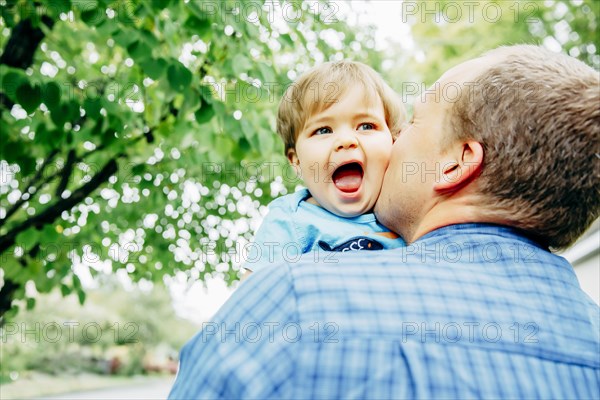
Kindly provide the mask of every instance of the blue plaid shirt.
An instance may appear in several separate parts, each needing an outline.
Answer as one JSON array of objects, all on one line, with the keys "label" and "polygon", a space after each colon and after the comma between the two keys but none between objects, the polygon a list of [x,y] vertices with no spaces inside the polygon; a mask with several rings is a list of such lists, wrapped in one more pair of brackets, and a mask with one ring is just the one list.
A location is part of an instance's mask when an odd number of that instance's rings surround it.
[{"label": "blue plaid shirt", "polygon": [[461,398],[600,398],[600,309],[580,288],[572,267],[562,258],[552,254],[511,228],[481,224],[465,224],[445,227],[428,234],[406,248],[373,252],[333,253],[308,253],[300,263],[267,267],[245,281],[224,306],[182,350],[179,373],[169,398],[181,399],[211,398],[358,399]]}]

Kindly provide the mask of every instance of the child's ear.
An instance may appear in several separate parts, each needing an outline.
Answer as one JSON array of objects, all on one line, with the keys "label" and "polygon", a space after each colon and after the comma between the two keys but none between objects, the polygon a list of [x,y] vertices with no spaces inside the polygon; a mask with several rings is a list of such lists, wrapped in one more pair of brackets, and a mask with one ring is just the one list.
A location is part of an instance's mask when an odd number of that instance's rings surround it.
[{"label": "child's ear", "polygon": [[288,149],[287,153],[287,157],[290,163],[291,164],[295,166],[299,165],[299,160],[296,152],[295,149]]},{"label": "child's ear", "polygon": [[444,162],[441,173],[441,180],[434,185],[434,190],[441,193],[448,192],[455,192],[467,185],[480,174],[483,164],[484,153],[482,144],[474,140],[461,143],[457,143],[455,149],[448,152],[449,157]]}]

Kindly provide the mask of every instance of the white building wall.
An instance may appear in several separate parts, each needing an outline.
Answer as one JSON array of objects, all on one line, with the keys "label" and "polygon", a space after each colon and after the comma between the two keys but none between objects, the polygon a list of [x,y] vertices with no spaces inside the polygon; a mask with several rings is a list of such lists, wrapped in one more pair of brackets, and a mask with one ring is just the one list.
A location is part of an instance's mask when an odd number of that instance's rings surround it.
[{"label": "white building wall", "polygon": [[581,287],[596,303],[600,305],[600,258],[597,253],[596,257],[592,257],[580,263],[574,268]]},{"label": "white building wall", "polygon": [[600,305],[600,220],[596,220],[590,229],[570,248],[561,254],[565,258],[570,261],[573,266],[581,287],[596,303]]}]

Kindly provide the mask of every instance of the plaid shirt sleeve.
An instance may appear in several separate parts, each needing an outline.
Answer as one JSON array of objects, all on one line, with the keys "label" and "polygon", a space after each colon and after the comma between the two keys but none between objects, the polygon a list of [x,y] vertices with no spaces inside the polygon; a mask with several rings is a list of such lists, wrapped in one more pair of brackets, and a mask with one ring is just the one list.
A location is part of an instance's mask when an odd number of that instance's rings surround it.
[{"label": "plaid shirt sleeve", "polygon": [[255,273],[237,289],[229,300],[214,317],[212,321],[203,323],[202,331],[181,350],[179,372],[168,399],[193,399],[286,397],[294,370],[293,352],[281,331],[294,321],[296,314],[296,304],[294,296],[290,296],[292,289],[288,268],[279,266],[275,268],[269,268],[269,273]]}]

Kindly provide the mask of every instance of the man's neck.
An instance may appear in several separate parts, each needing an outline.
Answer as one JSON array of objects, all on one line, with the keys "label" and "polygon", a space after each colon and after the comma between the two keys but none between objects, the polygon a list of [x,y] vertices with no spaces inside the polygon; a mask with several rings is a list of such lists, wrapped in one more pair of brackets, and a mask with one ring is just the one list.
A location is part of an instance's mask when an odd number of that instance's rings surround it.
[{"label": "man's neck", "polygon": [[421,220],[413,224],[400,234],[409,245],[428,233],[445,226],[468,223],[491,223],[503,225],[507,225],[507,221],[502,220],[493,216],[482,207],[481,198],[475,198],[470,196],[466,197],[461,196],[438,203],[429,210]]}]

